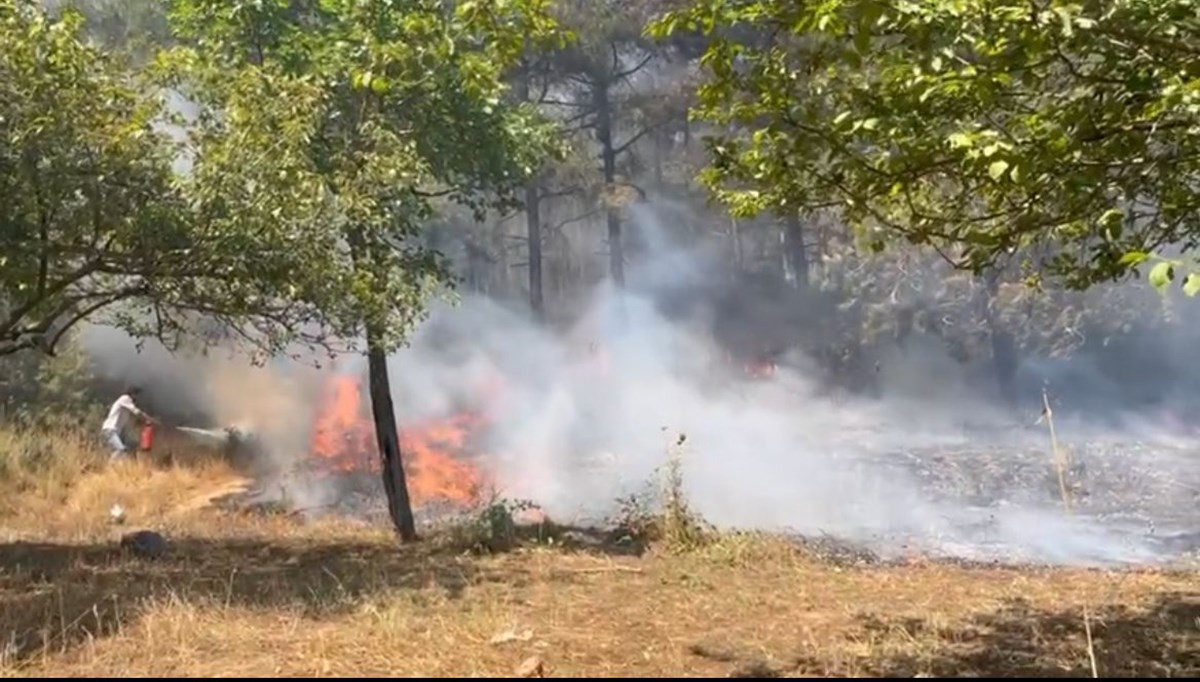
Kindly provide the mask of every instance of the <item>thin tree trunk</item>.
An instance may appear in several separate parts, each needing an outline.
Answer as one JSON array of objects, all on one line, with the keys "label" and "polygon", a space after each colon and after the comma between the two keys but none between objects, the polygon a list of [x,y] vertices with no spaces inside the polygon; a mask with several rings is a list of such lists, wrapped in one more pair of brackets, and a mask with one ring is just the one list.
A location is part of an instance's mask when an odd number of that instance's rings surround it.
[{"label": "thin tree trunk", "polygon": [[525,206],[527,221],[527,231],[530,305],[536,318],[540,320],[544,318],[543,260],[542,253],[542,235],[541,228],[539,186],[534,180],[525,189]]},{"label": "thin tree trunk", "polygon": [[610,196],[615,189],[616,176],[615,171],[616,153],[613,146],[612,133],[611,107],[607,83],[597,83],[595,87],[596,130],[602,149],[603,170],[605,183],[609,199],[606,214],[610,260],[610,273],[617,287],[624,287],[624,265],[622,243],[621,224],[617,206],[613,204],[614,197]]},{"label": "thin tree trunk", "polygon": [[473,236],[469,235],[466,241],[467,263],[467,285],[470,290],[477,293],[482,293],[484,288],[483,283],[483,276],[481,272],[481,259],[479,256],[479,246],[476,242]]},{"label": "thin tree trunk", "polygon": [[[386,361],[386,356],[382,343],[382,331],[377,323],[367,319],[366,325],[368,368],[368,383],[378,450],[382,461],[382,478],[390,515],[397,532],[403,542],[412,542],[418,539],[404,472]],[[349,234],[350,254],[356,268],[375,265],[375,255],[365,243],[360,230],[352,229]]]},{"label": "thin tree trunk", "polygon": [[991,343],[993,367],[1001,397],[1005,402],[1013,405],[1016,401],[1016,374],[1018,361],[1015,337],[1004,325],[996,313],[996,298],[999,288],[1000,272],[992,271],[985,274],[984,316],[988,329]]},{"label": "thin tree trunk", "polygon": [[415,542],[418,538],[404,471],[385,355],[382,347],[378,342],[378,334],[368,328],[368,358],[369,386],[377,443],[382,460],[382,478],[392,520],[402,542]]},{"label": "thin tree trunk", "polygon": [[664,184],[664,179],[663,158],[665,153],[664,148],[664,133],[661,129],[654,132],[652,135],[654,146],[654,174],[656,190],[661,192]]},{"label": "thin tree trunk", "polygon": [[736,217],[731,217],[730,231],[732,252],[736,272],[741,273],[744,268],[744,260],[742,246],[740,226],[739,222]]},{"label": "thin tree trunk", "polygon": [[786,268],[786,277],[793,286],[800,290],[806,290],[809,284],[809,263],[806,245],[804,241],[804,229],[798,215],[790,214],[784,219],[784,227],[781,234],[783,244],[784,260]]},{"label": "thin tree trunk", "polygon": [[624,287],[625,281],[620,219],[613,207],[607,211],[608,238],[610,251],[610,273],[617,287]]},{"label": "thin tree trunk", "polygon": [[[538,320],[544,319],[544,297],[542,244],[540,212],[540,181],[535,177],[526,185],[524,202],[527,222],[528,264],[529,276],[529,293],[531,309]],[[528,102],[530,98],[532,76],[529,62],[523,61],[520,76],[517,80],[517,96],[523,102]]]}]

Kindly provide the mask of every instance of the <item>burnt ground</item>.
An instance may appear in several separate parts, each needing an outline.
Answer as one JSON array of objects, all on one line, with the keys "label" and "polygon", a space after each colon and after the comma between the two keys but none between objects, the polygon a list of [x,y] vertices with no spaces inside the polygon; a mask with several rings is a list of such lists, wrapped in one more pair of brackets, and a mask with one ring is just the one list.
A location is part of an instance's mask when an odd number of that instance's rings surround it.
[{"label": "burnt ground", "polygon": [[[1061,481],[1048,446],[1025,443],[979,447],[943,446],[895,453],[888,464],[915,480],[924,498],[955,510],[955,521],[962,531],[950,539],[960,546],[946,548],[952,553],[1000,556],[1012,551],[1056,563],[1115,565],[1194,563],[1200,556],[1200,447],[1192,444],[1096,441],[1064,441],[1059,445],[1064,462]],[[1064,509],[1062,489],[1066,490],[1069,510]]]},{"label": "burnt ground", "polygon": [[[903,477],[914,482],[922,500],[943,510],[942,526],[930,528],[895,526],[886,530],[785,532],[796,544],[836,561],[864,564],[904,562],[916,557],[968,565],[1067,565],[1135,568],[1139,566],[1190,567],[1200,566],[1200,465],[1200,453],[1187,448],[1140,443],[1080,442],[1063,444],[1066,461],[1062,482],[1045,446],[1010,444],[987,447],[944,445],[895,451],[870,458],[847,458],[843,465],[864,477]],[[320,474],[321,498],[291,500],[281,484],[270,484],[217,501],[223,508],[263,514],[289,514],[310,519],[326,517],[350,518],[378,527],[390,526],[380,482],[376,474]],[[420,531],[427,534],[449,525],[477,522],[482,508],[465,509],[454,503],[432,503],[414,509]],[[604,521],[556,527],[580,543],[595,545],[610,543],[622,530]],[[1070,513],[1063,511],[1062,492],[1065,486],[1070,502]],[[293,487],[305,487],[301,480],[292,480]],[[854,500],[846,503],[852,517]]]}]

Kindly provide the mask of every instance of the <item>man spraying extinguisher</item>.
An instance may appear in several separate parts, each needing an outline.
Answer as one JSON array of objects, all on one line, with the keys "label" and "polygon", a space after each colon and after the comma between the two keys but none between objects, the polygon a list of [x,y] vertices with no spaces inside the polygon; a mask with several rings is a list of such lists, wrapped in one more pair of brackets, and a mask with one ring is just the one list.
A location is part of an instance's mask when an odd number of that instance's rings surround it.
[{"label": "man spraying extinguisher", "polygon": [[[134,402],[134,398],[141,395],[140,387],[131,384],[111,406],[101,428],[101,433],[106,444],[112,448],[111,458],[116,459],[126,456],[131,448],[124,442],[123,437],[130,419],[136,418],[148,424],[158,423],[158,421],[141,410]],[[145,450],[149,448],[148,438],[152,434],[144,429],[141,444]]]}]

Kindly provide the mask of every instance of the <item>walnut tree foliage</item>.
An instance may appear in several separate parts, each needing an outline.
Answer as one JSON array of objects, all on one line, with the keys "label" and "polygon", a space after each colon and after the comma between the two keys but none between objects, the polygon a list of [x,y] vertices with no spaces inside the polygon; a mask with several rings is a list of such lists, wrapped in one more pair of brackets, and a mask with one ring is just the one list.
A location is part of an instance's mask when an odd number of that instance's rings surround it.
[{"label": "walnut tree foliage", "polygon": [[301,328],[292,304],[277,296],[264,296],[264,272],[281,271],[298,261],[270,234],[259,234],[251,223],[215,227],[198,223],[172,165],[177,150],[162,129],[164,110],[154,87],[118,55],[100,50],[82,37],[83,16],[70,10],[51,18],[32,0],[0,0],[0,197],[0,338],[0,356],[26,351],[51,353],[76,324],[84,319],[117,324],[135,336],[156,336],[171,344],[198,312],[232,325],[248,325],[280,331]]},{"label": "walnut tree foliage", "polygon": [[189,191],[202,218],[217,227],[250,223],[304,253],[307,265],[270,274],[288,287],[288,298],[308,302],[336,335],[352,339],[368,327],[381,344],[393,348],[423,314],[425,298],[454,282],[445,259],[418,237],[440,206],[458,202],[481,215],[490,205],[505,204],[554,145],[551,134],[528,107],[507,103],[501,76],[519,57],[527,42],[545,40],[554,26],[540,0],[475,0],[453,3],[442,0],[175,0],[170,17],[183,46],[164,56],[161,65],[173,84],[201,107],[193,138],[196,161]]},{"label": "walnut tree foliage", "polygon": [[[137,337],[156,336],[172,347],[196,334],[202,317],[217,338],[233,333],[269,355],[300,341],[327,347],[374,322],[382,342],[394,346],[423,310],[424,295],[451,279],[441,258],[410,238],[443,202],[457,202],[482,211],[485,200],[501,203],[553,144],[530,111],[503,105],[500,74],[528,42],[546,39],[551,23],[537,0],[446,3],[433,0],[354,2],[174,2],[169,13],[172,49],[161,51],[147,69],[138,69],[115,45],[106,50],[84,37],[84,16],[68,7],[50,14],[35,0],[0,0],[0,204],[0,355],[26,350],[50,352],[75,324],[84,319],[116,324]],[[183,95],[190,108],[183,117],[163,105],[167,94]],[[174,143],[168,127],[185,134],[185,144]]]},{"label": "walnut tree foliage", "polygon": [[[836,208],[876,249],[894,238],[937,247],[956,265],[976,271],[1021,258],[1028,272],[1048,272],[1075,288],[1123,278],[1160,252],[1193,250],[1200,239],[1200,17],[1193,0],[825,0],[714,0],[663,16],[652,29],[659,34],[698,32],[711,38],[702,61],[711,79],[700,89],[695,115],[732,131],[711,141],[712,161],[702,178],[740,214]],[[1172,262],[1164,260],[1153,269],[1151,280],[1161,286],[1170,278]],[[1200,281],[1190,277],[1184,288],[1194,294]]]}]

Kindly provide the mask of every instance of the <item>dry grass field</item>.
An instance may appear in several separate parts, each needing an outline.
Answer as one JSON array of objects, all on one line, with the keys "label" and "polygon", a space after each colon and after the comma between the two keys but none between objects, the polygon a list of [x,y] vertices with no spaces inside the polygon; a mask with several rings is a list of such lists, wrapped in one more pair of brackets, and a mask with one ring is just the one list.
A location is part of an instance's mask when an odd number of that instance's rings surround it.
[{"label": "dry grass field", "polygon": [[[224,512],[208,502],[245,484],[233,470],[217,461],[106,464],[84,441],[59,435],[0,433],[0,674],[6,677],[93,676],[668,676],[1091,676],[1092,670],[1082,612],[1089,611],[1096,669],[1101,676],[1200,676],[1200,585],[1195,574],[969,567],[915,561],[905,565],[853,565],[831,561],[779,539],[729,534],[686,549],[662,541],[636,556],[530,539],[504,552],[468,552],[460,534],[448,531],[411,547],[398,547],[388,530],[345,521],[305,521],[294,516]],[[119,547],[121,533],[143,528],[159,530],[173,542],[167,554],[157,559],[140,559]],[[116,502],[127,510],[124,525],[111,524],[107,510]]]}]

